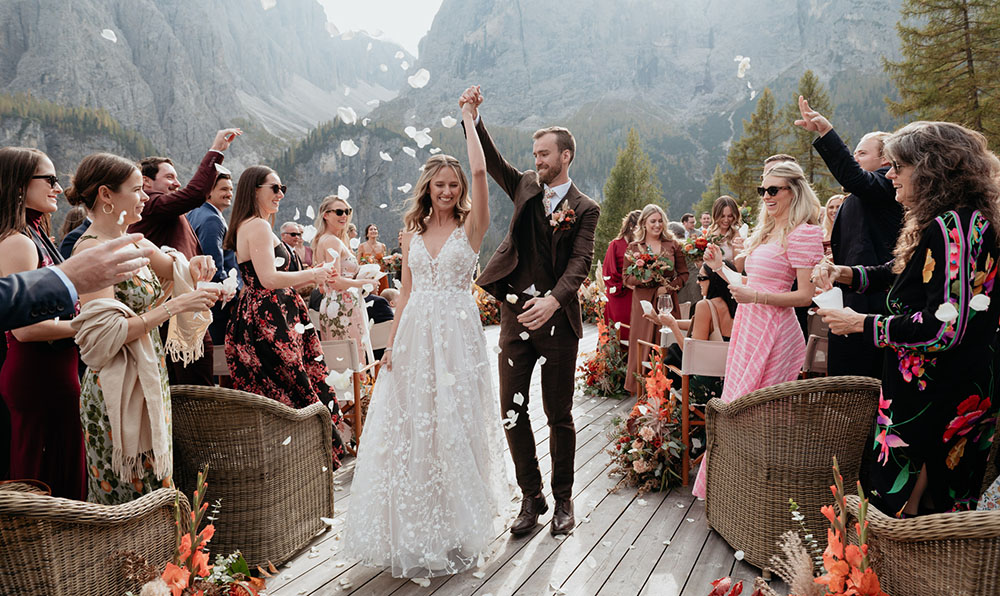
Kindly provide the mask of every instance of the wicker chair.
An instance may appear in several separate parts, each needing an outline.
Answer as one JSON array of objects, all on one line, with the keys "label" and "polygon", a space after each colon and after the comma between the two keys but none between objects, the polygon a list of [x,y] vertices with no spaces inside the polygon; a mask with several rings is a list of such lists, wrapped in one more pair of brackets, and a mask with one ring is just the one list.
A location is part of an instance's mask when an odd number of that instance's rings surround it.
[{"label": "wicker chair", "polygon": [[67,596],[102,596],[124,594],[128,589],[138,592],[139,586],[125,580],[118,566],[109,562],[115,551],[129,551],[144,556],[151,564],[160,567],[173,556],[175,545],[174,502],[178,494],[184,516],[190,511],[188,500],[173,489],[159,489],[127,504],[107,506],[36,494],[24,486],[5,485],[0,488],[0,594]]},{"label": "wicker chair", "polygon": [[709,524],[733,547],[745,552],[745,561],[762,568],[777,551],[776,542],[781,534],[795,526],[789,512],[789,498],[799,503],[807,526],[815,536],[825,536],[826,521],[820,511],[821,506],[831,504],[832,458],[836,454],[846,486],[854,486],[877,404],[881,384],[877,379],[862,377],[827,377],[788,382],[752,392],[730,403],[715,399],[709,401],[707,411],[707,480],[706,513]]},{"label": "wicker chair", "polygon": [[326,526],[320,517],[333,517],[334,507],[332,449],[332,423],[329,410],[320,402],[301,409],[293,409],[271,399],[240,391],[215,387],[177,385],[171,387],[174,446],[174,478],[179,488],[188,493],[194,490],[197,474],[207,462],[209,466],[206,502],[221,499],[221,511],[215,524],[216,532],[211,544],[213,553],[228,554],[239,549],[251,566],[271,562],[278,565],[288,560]]},{"label": "wicker chair", "polygon": [[[872,565],[879,576],[882,589],[887,593],[912,596],[929,595],[970,596],[1000,593],[1000,511],[973,511],[927,515],[909,519],[895,519],[870,506],[867,515],[869,525],[868,542]],[[847,496],[847,511],[853,519],[850,525],[851,541],[858,543],[853,526],[857,519],[860,500],[858,496]]]}]

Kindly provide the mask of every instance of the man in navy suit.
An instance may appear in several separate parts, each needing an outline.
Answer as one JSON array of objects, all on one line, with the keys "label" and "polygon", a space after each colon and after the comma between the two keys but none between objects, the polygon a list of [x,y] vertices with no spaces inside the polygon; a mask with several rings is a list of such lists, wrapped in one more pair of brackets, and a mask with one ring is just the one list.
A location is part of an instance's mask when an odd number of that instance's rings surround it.
[{"label": "man in navy suit", "polygon": [[[212,257],[216,267],[216,273],[211,281],[222,282],[227,278],[230,270],[237,268],[235,252],[223,249],[223,241],[228,229],[228,225],[222,212],[231,205],[233,196],[232,175],[219,172],[205,203],[187,214],[187,218],[199,241],[202,253]],[[209,329],[213,344],[223,345],[229,316],[234,300],[224,304],[218,303],[212,307],[213,321]]]},{"label": "man in navy suit", "polygon": [[73,249],[77,241],[83,233],[85,233],[92,223],[88,212],[88,216],[83,222],[65,235],[60,245],[59,250],[64,259],[69,259],[72,255]]},{"label": "man in navy suit", "polygon": [[[799,105],[802,118],[796,124],[819,135],[813,144],[835,178],[848,193],[834,221],[831,240],[834,264],[849,266],[871,266],[884,264],[892,259],[901,226],[903,209],[895,199],[895,189],[886,175],[890,165],[883,153],[883,145],[889,133],[879,132],[867,133],[861,140],[852,154],[825,117],[810,108],[807,101],[800,96]],[[831,334],[829,340],[828,371],[830,375],[860,375],[881,378],[884,359],[883,350],[875,348],[870,341],[858,334],[842,336]],[[858,294],[844,287],[844,306],[864,314],[878,314],[885,312],[886,292]]]}]

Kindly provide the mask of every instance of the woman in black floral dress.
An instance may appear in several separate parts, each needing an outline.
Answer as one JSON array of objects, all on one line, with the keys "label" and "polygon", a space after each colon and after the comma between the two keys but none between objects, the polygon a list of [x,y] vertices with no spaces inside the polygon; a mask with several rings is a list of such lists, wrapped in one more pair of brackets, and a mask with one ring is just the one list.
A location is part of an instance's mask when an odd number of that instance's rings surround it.
[{"label": "woman in black floral dress", "polygon": [[862,315],[849,310],[820,310],[834,334],[861,332],[878,347],[887,347],[882,390],[876,422],[870,492],[872,503],[884,512],[898,516],[975,509],[996,424],[997,335],[1000,301],[993,301],[999,254],[996,226],[1000,224],[1000,161],[989,151],[984,136],[954,124],[939,122],[915,122],[897,131],[884,146],[893,166],[887,174],[896,188],[896,199],[908,210],[892,263],[876,267],[819,266],[815,272],[822,284],[833,278],[859,291],[888,291],[888,315]]},{"label": "woman in black floral dress", "polygon": [[228,324],[226,339],[226,356],[234,388],[271,398],[291,407],[302,408],[319,401],[331,408],[334,425],[334,467],[338,466],[345,449],[338,430],[343,425],[333,390],[325,381],[329,372],[323,360],[319,337],[308,317],[306,304],[293,287],[304,283],[325,284],[335,273],[330,268],[319,268],[297,271],[292,267],[293,257],[274,234],[269,221],[277,211],[285,189],[274,171],[264,166],[253,166],[244,171],[238,182],[231,221],[224,243],[226,249],[235,250],[244,285]]}]

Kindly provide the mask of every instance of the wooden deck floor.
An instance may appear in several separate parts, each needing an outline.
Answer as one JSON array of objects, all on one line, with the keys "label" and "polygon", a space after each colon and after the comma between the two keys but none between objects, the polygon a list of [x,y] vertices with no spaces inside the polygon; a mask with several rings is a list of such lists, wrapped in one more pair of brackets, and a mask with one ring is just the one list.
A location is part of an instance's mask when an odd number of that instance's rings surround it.
[{"label": "wooden deck floor", "polygon": [[[610,492],[617,480],[608,476],[607,432],[612,418],[627,414],[633,400],[593,399],[577,396],[573,410],[577,429],[576,469],[574,499],[577,529],[564,540],[556,540],[547,532],[552,508],[532,534],[514,539],[506,530],[495,537],[492,556],[482,568],[457,575],[431,579],[428,588],[408,580],[394,579],[386,570],[361,566],[343,556],[341,537],[345,516],[350,515],[353,460],[349,460],[335,476],[336,524],[318,537],[299,556],[280,568],[278,576],[267,581],[269,596],[328,595],[404,596],[409,595],[461,596],[554,595],[707,595],[712,580],[727,575],[744,580],[747,589],[759,570],[735,559],[733,549],[705,524],[704,503],[694,498],[688,488],[638,496],[633,488]],[[538,454],[544,480],[549,481],[548,429],[541,408],[537,369],[533,379],[529,413],[538,445]],[[596,344],[596,328],[587,325],[580,352],[592,350]],[[498,328],[487,328],[487,341],[496,344]]]}]

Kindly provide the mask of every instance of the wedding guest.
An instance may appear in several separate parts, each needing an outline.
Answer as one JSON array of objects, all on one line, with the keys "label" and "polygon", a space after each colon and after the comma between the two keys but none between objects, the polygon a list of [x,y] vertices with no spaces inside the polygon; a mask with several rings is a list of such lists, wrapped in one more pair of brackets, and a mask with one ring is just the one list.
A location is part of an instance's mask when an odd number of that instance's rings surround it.
[{"label": "wedding guest", "polygon": [[701,235],[706,235],[708,230],[711,226],[713,222],[713,217],[711,213],[706,211],[701,214],[700,219],[701,226],[699,230]]},{"label": "wedding guest", "polygon": [[[730,285],[733,297],[739,303],[733,327],[732,340],[727,359],[725,383],[721,400],[728,402],[760,388],[796,379],[805,359],[805,341],[793,307],[809,305],[813,296],[812,269],[822,258],[822,229],[817,225],[820,203],[800,167],[793,162],[782,162],[770,169],[757,190],[763,200],[760,220],[746,243],[745,275],[741,283]],[[718,273],[724,266],[721,250],[711,244],[705,252],[705,263]],[[693,490],[696,496],[705,497],[705,466],[703,462]],[[797,281],[797,289],[791,290],[793,281]]]},{"label": "wedding guest", "polygon": [[[640,301],[648,301],[656,309],[659,295],[669,295],[673,301],[672,313],[675,318],[679,318],[678,290],[684,285],[689,275],[685,256],[681,246],[666,228],[666,216],[662,208],[654,204],[647,204],[641,212],[636,226],[635,239],[628,246],[625,259],[626,267],[623,277],[623,284],[632,290],[632,300],[629,322],[629,342],[628,359],[625,389],[634,395],[638,393],[639,385],[633,373],[641,373],[641,356],[644,351],[637,340],[658,344],[658,328],[645,319]],[[635,255],[647,252],[670,261],[672,268],[660,279],[653,278],[646,283],[627,273],[628,265],[635,260]]]},{"label": "wedding guest", "polygon": [[691,213],[685,213],[680,220],[685,230],[685,236],[681,240],[689,238],[693,236],[697,236],[698,234],[695,223],[695,216]]},{"label": "wedding guest", "polygon": [[1000,161],[988,148],[987,137],[956,124],[941,122],[913,122],[889,136],[883,150],[891,165],[886,175],[894,187],[896,200],[905,208],[903,227],[890,262],[877,266],[822,265],[815,272],[823,288],[835,280],[861,292],[889,290],[887,314],[863,314],[849,308],[819,311],[834,334],[851,333],[886,351],[882,373],[882,388],[872,450],[878,452],[869,467],[871,504],[898,518],[976,508],[996,424],[998,401],[994,392],[998,371],[998,325],[1000,300],[993,300],[1000,252],[996,231],[1000,221]]},{"label": "wedding guest", "polygon": [[400,293],[398,289],[394,288],[388,288],[383,290],[380,295],[387,300],[389,307],[395,310],[397,301],[399,297]]},{"label": "wedding guest", "polygon": [[739,229],[743,224],[739,207],[734,198],[728,195],[722,195],[713,203],[712,214],[713,222],[705,234],[710,237],[715,236],[721,237],[719,246],[722,250],[724,259],[735,261],[737,256],[743,249],[744,239],[739,233]]},{"label": "wedding guest", "polygon": [[394,270],[392,276],[394,280],[401,282],[402,278],[402,268],[401,264],[402,256],[402,239],[404,230],[400,228],[397,234],[397,246],[391,250],[390,255],[400,255],[396,258],[400,259],[400,264]]},{"label": "wedding guest", "polygon": [[769,156],[764,160],[762,178],[767,175],[771,168],[782,163],[791,163],[798,164],[797,158],[788,154],[780,153]]},{"label": "wedding guest", "polygon": [[[79,410],[78,350],[72,338],[75,334],[68,320],[49,320],[6,332],[7,354],[0,368],[0,395],[10,414],[10,435],[4,435],[10,450],[6,461],[0,467],[7,468],[11,478],[40,480],[49,486],[54,496],[80,500],[86,500],[85,452]],[[40,150],[5,146],[0,151],[0,275],[4,276],[62,263],[63,259],[49,238],[44,226],[45,216],[58,210],[58,195],[62,192],[51,160]]]},{"label": "wedding guest", "polygon": [[[864,135],[852,154],[825,117],[810,108],[807,101],[800,97],[799,102],[801,117],[795,124],[818,134],[813,145],[837,181],[847,193],[831,229],[830,244],[833,263],[846,266],[877,266],[891,260],[902,223],[903,209],[897,201],[892,181],[887,178],[889,160],[884,151],[884,144],[890,133],[878,131]],[[828,371],[830,375],[858,375],[879,377],[886,352],[859,335],[829,336]],[[859,293],[843,287],[844,305],[864,314],[886,314],[886,292]]]},{"label": "wedding guest", "polygon": [[[368,224],[364,230],[364,235],[365,239],[360,245],[357,251],[359,261],[362,263],[371,263],[378,264],[381,271],[386,272],[386,266],[384,260],[387,251],[385,245],[378,241],[379,231],[375,224]],[[388,286],[388,274],[379,280],[378,291],[385,290]]]},{"label": "wedding guest", "polygon": [[69,209],[64,217],[60,227],[59,237],[61,242],[75,229],[86,221],[88,221],[88,215],[86,209],[82,206],[74,206]]},{"label": "wedding guest", "polygon": [[[218,175],[205,203],[187,214],[187,218],[198,239],[202,252],[212,258],[216,268],[216,272],[211,281],[220,283],[227,279],[230,271],[237,269],[235,252],[223,249],[223,241],[229,226],[222,212],[232,205],[233,190],[232,175],[221,171]],[[223,345],[228,322],[234,303],[233,301],[221,301],[212,308],[213,321],[209,327],[209,331],[213,345]]]},{"label": "wedding guest", "polygon": [[266,166],[258,165],[245,169],[238,180],[229,229],[224,241],[224,247],[235,251],[244,285],[230,319],[226,337],[226,356],[234,388],[269,397],[293,408],[302,408],[320,401],[329,407],[334,421],[334,467],[339,467],[344,451],[343,434],[346,430],[332,388],[324,381],[330,372],[323,360],[319,335],[309,320],[306,304],[293,287],[305,283],[326,284],[334,279],[337,270],[320,267],[291,272],[292,254],[272,232],[271,223],[286,192],[278,174]]},{"label": "wedding guest", "polygon": [[317,234],[313,241],[315,265],[333,261],[332,267],[339,275],[322,290],[314,290],[310,302],[320,314],[324,339],[350,339],[356,342],[359,355],[365,354],[361,341],[366,322],[360,292],[365,285],[374,286],[373,282],[355,279],[360,266],[350,246],[348,233],[352,209],[348,202],[335,195],[329,195],[321,202],[315,224]]},{"label": "wedding guest", "polygon": [[[194,256],[189,261],[177,252],[167,254],[143,238],[138,246],[154,249],[149,258],[150,266],[141,268],[134,276],[111,287],[80,296],[81,312],[73,322],[81,357],[88,366],[81,385],[80,410],[86,448],[88,501],[110,505],[127,502],[172,483],[172,441],[170,433],[170,397],[165,363],[166,351],[156,328],[171,319],[168,349],[183,362],[197,359],[208,323],[186,313],[206,313],[219,297],[218,291],[192,289],[198,281],[210,279],[215,270],[210,256]],[[148,198],[142,188],[142,176],[135,163],[113,154],[97,153],[83,158],[65,195],[71,204],[84,204],[90,212],[93,223],[75,245],[78,252],[110,242],[126,234],[126,228],[140,221]],[[172,297],[164,302],[161,280],[172,282]]]},{"label": "wedding guest", "polygon": [[838,194],[832,196],[828,199],[823,211],[821,222],[824,232],[824,253],[826,257],[832,257],[831,237],[835,220],[838,212],[844,200],[844,195]]},{"label": "wedding guest", "polygon": [[294,250],[303,268],[308,268],[313,266],[313,253],[312,248],[303,241],[304,227],[294,222],[286,222],[281,225],[280,230],[281,240]]},{"label": "wedding guest", "polygon": [[618,236],[609,243],[604,259],[602,269],[607,295],[607,302],[605,314],[606,323],[610,325],[617,325],[621,341],[627,341],[629,337],[629,330],[628,326],[632,307],[632,290],[624,285],[623,277],[625,254],[628,247],[634,240],[635,230],[641,211],[633,210],[623,218],[622,223]]},{"label": "wedding guest", "polygon": [[[358,232],[356,224],[350,222],[347,227],[347,235],[350,240],[358,240]],[[355,251],[356,249],[351,248]]]},{"label": "wedding guest", "polygon": [[[167,246],[177,250],[189,259],[202,253],[198,239],[188,220],[184,215],[203,204],[207,199],[219,172],[217,167],[224,159],[223,152],[227,150],[234,139],[241,134],[240,128],[218,130],[209,150],[205,155],[191,180],[182,188],[171,160],[165,157],[148,157],[139,162],[143,178],[143,191],[150,197],[144,211],[143,218],[130,227],[129,232],[141,232],[157,247]],[[167,364],[171,384],[213,385],[211,354],[212,350],[211,336],[205,333],[204,356],[193,363],[184,366],[168,358]],[[161,338],[166,341],[166,330],[161,328]]]},{"label": "wedding guest", "polygon": [[667,225],[669,231],[674,235],[676,239],[681,240],[686,239],[686,231],[683,225],[679,222],[671,221]]}]

